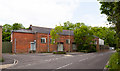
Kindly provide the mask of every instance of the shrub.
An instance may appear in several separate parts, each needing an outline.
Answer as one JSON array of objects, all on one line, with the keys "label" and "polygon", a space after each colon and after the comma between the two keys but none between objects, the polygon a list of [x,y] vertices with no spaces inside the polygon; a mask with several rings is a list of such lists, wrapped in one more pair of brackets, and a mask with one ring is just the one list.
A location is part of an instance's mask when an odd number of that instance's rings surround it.
[{"label": "shrub", "polygon": [[115,50],[118,52],[120,52],[120,49],[119,48]]},{"label": "shrub", "polygon": [[113,56],[110,57],[109,64],[110,68],[109,66],[110,71],[112,71],[114,69],[120,69],[120,59],[119,58],[120,56],[118,52],[115,53],[111,55]]},{"label": "shrub", "polygon": [[32,50],[30,51],[28,52],[30,53],[35,53],[37,51]]},{"label": "shrub", "polygon": [[4,61],[3,57],[1,60],[0,58],[0,62],[4,62]]},{"label": "shrub", "polygon": [[53,52],[53,54],[66,54],[66,52]]}]

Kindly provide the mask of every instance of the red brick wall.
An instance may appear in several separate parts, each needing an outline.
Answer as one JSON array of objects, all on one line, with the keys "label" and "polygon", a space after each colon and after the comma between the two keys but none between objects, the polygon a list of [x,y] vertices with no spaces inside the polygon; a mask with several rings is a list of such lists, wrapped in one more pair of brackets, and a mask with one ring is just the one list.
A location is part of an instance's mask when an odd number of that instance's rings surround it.
[{"label": "red brick wall", "polygon": [[[47,52],[48,50],[48,34],[45,34],[37,33],[36,37],[37,35],[37,52]],[[71,45],[71,49],[72,51],[72,42],[71,44],[69,47],[69,44],[66,44],[66,39],[70,39],[70,36],[62,36],[64,35],[60,36],[60,41],[54,41],[57,42],[63,42],[64,44],[64,48],[66,52],[67,50],[68,52],[69,48]],[[51,44],[50,41],[51,36],[49,34],[49,50],[50,52],[57,51],[57,44]],[[45,44],[41,43],[41,38],[43,38],[41,37],[46,38],[46,43]],[[71,36],[71,38],[72,40],[70,41],[73,42],[73,38],[75,37]]]},{"label": "red brick wall", "polygon": [[97,41],[96,50],[99,51],[100,50],[99,47],[99,38],[94,38],[96,39],[92,39]]},{"label": "red brick wall", "polygon": [[[48,50],[48,34],[37,33],[35,34],[25,33],[21,33],[13,32],[12,35],[12,37],[11,37],[13,41],[12,42],[12,51],[14,54],[15,44],[15,38],[16,40],[16,53],[28,53],[30,49],[30,42],[34,42],[32,41],[36,40],[36,52],[47,52]],[[71,47],[70,50],[71,48],[71,52],[72,50],[72,42],[74,41],[73,37],[74,38],[73,36],[69,37],[71,36],[62,36],[64,35],[60,36],[60,41],[54,41],[57,42],[63,42],[64,43],[63,47],[64,45],[64,50],[67,51],[69,51],[69,47]],[[50,52],[57,51],[57,44],[51,44],[50,41],[51,36],[49,34],[49,50]],[[41,37],[46,38],[46,43],[41,43],[41,38],[43,38]],[[66,39],[70,39],[71,37],[71,44],[66,44]]]},{"label": "red brick wall", "polygon": [[16,53],[25,53],[29,52],[30,46],[30,42],[33,42],[35,38],[35,35],[34,34],[26,33],[19,33],[13,32],[12,37],[13,38],[12,45],[12,51],[14,54],[15,42],[15,38],[16,40]]},{"label": "red brick wall", "polygon": [[[12,52],[14,52],[15,44],[15,38],[16,40],[16,52],[19,53],[28,53],[30,49],[30,42],[34,42],[32,41],[36,40],[36,52],[47,52],[48,50],[48,34],[38,33],[34,34],[30,33],[21,33],[13,32],[11,39],[12,38],[13,39],[12,44]],[[72,43],[74,42],[74,36],[65,35],[67,36],[63,35],[62,35],[61,34],[60,39],[59,41],[56,40],[55,42],[63,42],[64,51],[68,51],[71,50],[72,52]],[[57,44],[51,44],[50,41],[51,36],[49,34],[49,50],[50,52],[57,51]],[[99,40],[100,39],[96,38],[93,40],[97,40],[97,50],[99,50]],[[41,43],[41,38],[46,38],[46,43]],[[67,44],[66,41],[67,39],[71,39],[70,42],[71,44]]]}]

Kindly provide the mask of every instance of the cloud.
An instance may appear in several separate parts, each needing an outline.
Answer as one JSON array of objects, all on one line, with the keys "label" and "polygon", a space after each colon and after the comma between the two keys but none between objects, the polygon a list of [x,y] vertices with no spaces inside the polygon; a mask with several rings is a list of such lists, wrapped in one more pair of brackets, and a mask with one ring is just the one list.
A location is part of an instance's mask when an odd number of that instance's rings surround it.
[{"label": "cloud", "polygon": [[30,24],[38,26],[49,27],[55,27],[56,24],[59,24],[60,21],[61,23],[66,21],[67,20],[71,20],[73,17],[73,13],[77,8],[79,4],[79,1],[81,0],[1,0],[0,3],[0,24],[5,25],[3,24],[9,23],[7,24],[12,24],[16,22],[21,23],[26,27],[28,27]]}]

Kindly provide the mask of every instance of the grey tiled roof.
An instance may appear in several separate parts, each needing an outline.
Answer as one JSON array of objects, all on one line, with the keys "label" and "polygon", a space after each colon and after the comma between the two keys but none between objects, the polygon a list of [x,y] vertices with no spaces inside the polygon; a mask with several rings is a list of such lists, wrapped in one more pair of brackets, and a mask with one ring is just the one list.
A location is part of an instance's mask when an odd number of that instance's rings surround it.
[{"label": "grey tiled roof", "polygon": [[12,30],[12,32],[16,32],[27,33],[35,33],[35,32],[31,30],[22,29],[20,30]]},{"label": "grey tiled roof", "polygon": [[[40,33],[46,33],[46,34],[50,33],[50,31],[54,28],[50,28],[40,27],[32,26],[32,31],[34,31]],[[67,30],[63,30],[63,32],[59,34],[64,35],[74,35],[73,32],[74,31]]]}]

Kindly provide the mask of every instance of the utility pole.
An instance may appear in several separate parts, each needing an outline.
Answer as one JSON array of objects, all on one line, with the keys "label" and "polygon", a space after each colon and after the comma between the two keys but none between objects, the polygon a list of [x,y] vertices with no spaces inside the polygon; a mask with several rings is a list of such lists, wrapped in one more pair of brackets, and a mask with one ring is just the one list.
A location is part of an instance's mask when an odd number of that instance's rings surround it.
[{"label": "utility pole", "polygon": [[48,34],[48,53],[49,51],[49,32]]},{"label": "utility pole", "polygon": [[71,32],[72,28],[69,28],[70,33],[69,34],[70,38],[69,36],[70,40],[69,49],[69,53],[71,50],[71,46],[70,48],[71,42]]}]

